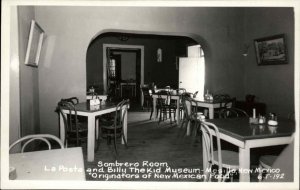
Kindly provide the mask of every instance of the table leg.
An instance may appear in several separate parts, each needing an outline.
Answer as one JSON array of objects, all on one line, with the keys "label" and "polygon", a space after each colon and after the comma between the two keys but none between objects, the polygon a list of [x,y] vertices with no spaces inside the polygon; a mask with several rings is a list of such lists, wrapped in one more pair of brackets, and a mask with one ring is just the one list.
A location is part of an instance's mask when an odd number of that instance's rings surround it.
[{"label": "table leg", "polygon": [[177,124],[179,127],[180,119],[180,101],[181,100],[177,99],[177,103],[176,116]]},{"label": "table leg", "polygon": [[158,119],[156,117],[157,112],[156,107],[156,101],[157,103],[156,99],[158,98],[154,97],[153,98],[153,114],[154,120]]},{"label": "table leg", "polygon": [[214,108],[213,107],[209,107],[209,119],[214,119]]},{"label": "table leg", "polygon": [[250,182],[250,173],[246,171],[250,171],[250,149],[247,147],[244,148],[239,148],[239,168],[243,170],[242,171],[239,175],[239,181],[242,182]]},{"label": "table leg", "polygon": [[60,119],[60,138],[63,144],[64,146],[65,144],[65,124],[63,118],[62,114],[61,116],[62,112],[59,117]]},{"label": "table leg", "polygon": [[95,128],[96,134],[96,138],[98,141],[99,133],[99,118],[96,118],[96,125],[95,123],[96,130]]},{"label": "table leg", "polygon": [[87,145],[87,161],[89,162],[93,162],[94,160],[94,155],[95,139],[95,116],[88,116],[88,137],[87,142],[88,140]]},{"label": "table leg", "polygon": [[[192,113],[191,112],[191,110],[192,104],[191,106],[190,102],[186,102],[187,110],[188,114]],[[188,120],[187,127],[187,136],[189,136],[191,132],[190,126],[190,122]]]},{"label": "table leg", "polygon": [[[124,134],[126,142],[127,142],[127,126],[128,118],[127,120],[128,116],[128,112],[126,111],[124,116],[123,129]],[[124,144],[126,143],[124,141],[122,137],[121,140],[122,138],[121,143]],[[125,110],[123,108],[122,111],[121,115],[123,115],[123,114]]]}]

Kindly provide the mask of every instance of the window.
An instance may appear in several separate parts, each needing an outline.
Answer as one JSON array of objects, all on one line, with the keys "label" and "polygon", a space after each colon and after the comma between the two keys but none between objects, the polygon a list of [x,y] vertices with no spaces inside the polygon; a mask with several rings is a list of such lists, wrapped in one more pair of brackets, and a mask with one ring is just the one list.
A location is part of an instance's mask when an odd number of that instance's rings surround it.
[{"label": "window", "polygon": [[109,64],[109,77],[112,78],[116,78],[116,67],[115,60],[114,59],[110,59]]}]

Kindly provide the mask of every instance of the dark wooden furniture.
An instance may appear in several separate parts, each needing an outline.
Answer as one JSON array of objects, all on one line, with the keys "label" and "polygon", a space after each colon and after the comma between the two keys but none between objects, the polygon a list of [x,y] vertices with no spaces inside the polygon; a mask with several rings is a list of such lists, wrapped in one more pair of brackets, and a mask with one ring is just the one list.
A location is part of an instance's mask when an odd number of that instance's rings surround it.
[{"label": "dark wooden furniture", "polygon": [[227,108],[222,108],[219,112],[219,118],[229,118],[244,117],[249,117],[249,115],[243,110],[238,108],[232,107],[227,107],[229,108],[225,107]]},{"label": "dark wooden furniture", "polygon": [[[79,115],[87,117],[88,136],[87,141],[87,161],[89,162],[93,162],[94,160],[95,137],[95,132],[97,135],[97,127],[95,129],[95,122],[98,127],[98,116],[109,113],[115,112],[117,104],[112,102],[106,102],[105,104],[101,105],[91,106],[86,102],[81,102],[83,103],[76,104],[75,107],[77,111],[77,115]],[[65,131],[63,118],[61,115],[60,120],[60,138],[62,142],[65,142],[65,135],[64,137]],[[127,111],[123,110],[121,112],[125,111],[124,121],[123,125],[124,129],[124,134],[126,141],[127,139]],[[63,108],[62,110],[63,114],[68,114],[69,112],[68,108]],[[122,139],[121,143],[124,144],[123,139]],[[72,111],[73,115],[74,111]]]},{"label": "dark wooden furniture", "polygon": [[127,114],[127,110],[129,107],[129,99],[125,100],[124,100],[118,103],[116,107],[114,116],[113,120],[103,121],[100,120],[100,127],[101,131],[100,133],[101,137],[105,138],[107,139],[107,143],[110,144],[110,142],[113,138],[114,147],[115,156],[116,160],[118,156],[117,145],[117,138],[122,138],[124,142],[126,147],[127,147],[127,141],[124,134],[124,129],[123,124],[125,121],[125,114]]},{"label": "dark wooden furniture", "polygon": [[235,103],[235,107],[243,110],[249,115],[252,115],[253,111],[253,107],[254,108],[256,109],[256,113],[261,115],[266,115],[266,105],[263,103],[258,102],[244,101],[236,101]]},{"label": "dark wooden furniture", "polygon": [[[172,125],[172,115],[173,113],[174,121],[176,120],[176,113],[177,105],[173,104],[171,104],[171,96],[170,92],[166,91],[161,91],[157,93],[158,96],[156,109],[159,111],[159,119],[158,123],[161,123],[159,122],[163,121],[169,117],[170,118],[170,122]],[[166,95],[166,98],[163,98],[162,95]]]},{"label": "dark wooden furniture", "polygon": [[[156,116],[155,118],[156,120],[157,116],[159,110],[157,110],[158,100],[157,102],[158,98],[164,99],[175,100],[176,100],[176,119],[177,117],[176,122],[179,126],[180,122],[179,111],[177,111],[178,110],[180,110],[180,101],[181,95],[177,94],[171,94],[165,95],[161,94],[159,95],[156,93],[152,93],[153,107],[154,116]],[[171,105],[174,106],[174,105],[175,104]]]},{"label": "dark wooden furniture", "polygon": [[[181,101],[183,105],[183,109],[184,115],[181,124],[180,128],[184,130],[184,133],[182,134],[187,134],[188,126],[189,124],[189,128],[190,132],[188,133],[193,133],[197,136],[197,132],[200,125],[200,119],[201,121],[200,115],[202,115],[204,116],[202,112],[198,112],[198,108],[197,103],[194,99],[188,96],[182,96],[181,99]],[[196,104],[196,106],[191,106],[190,105],[194,105],[192,104]],[[190,107],[190,109],[189,110],[189,105]]]},{"label": "dark wooden furniture", "polygon": [[143,96],[142,109],[144,109],[146,107],[148,109],[152,107],[152,98],[150,93],[151,89],[150,91],[149,87],[142,87],[140,88]]},{"label": "dark wooden furniture", "polygon": [[[66,148],[70,142],[75,142],[76,146],[79,146],[82,142],[87,140],[87,134],[88,130],[86,122],[80,122],[77,114],[77,110],[74,106],[78,104],[78,99],[75,97],[71,97],[73,98],[61,99],[61,100],[57,105],[56,111],[60,116],[61,114],[64,123],[65,131],[65,137],[66,139],[65,144]],[[63,109],[67,109],[68,110],[68,114],[69,115],[63,114]]]}]

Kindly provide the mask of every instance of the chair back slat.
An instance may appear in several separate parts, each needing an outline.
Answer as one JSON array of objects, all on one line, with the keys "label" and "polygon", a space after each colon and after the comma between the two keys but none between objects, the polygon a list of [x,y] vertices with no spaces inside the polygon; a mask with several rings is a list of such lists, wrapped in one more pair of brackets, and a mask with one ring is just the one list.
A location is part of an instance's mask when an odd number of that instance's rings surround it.
[{"label": "chair back slat", "polygon": [[[76,104],[80,103],[79,102],[77,97],[72,97],[70,98],[62,99],[58,102],[56,110],[59,116],[63,118],[65,132],[66,138],[65,144],[67,145],[68,144],[68,140],[76,141],[76,145],[78,146],[81,140],[87,139],[87,135],[84,133],[87,133],[87,127],[84,123],[84,122],[79,121],[80,119],[77,114]],[[67,110],[67,113],[66,113],[62,110]]]},{"label": "chair back slat", "polygon": [[46,138],[42,137],[35,137],[37,138],[28,139],[30,140],[26,141],[22,147],[21,152],[23,153],[27,145],[32,142],[36,140],[40,140],[45,142],[48,146],[49,151],[51,148],[51,144],[50,143]]},{"label": "chair back slat", "polygon": [[[74,105],[70,102],[66,101],[63,99],[58,103],[58,110],[64,118],[65,124],[65,129],[69,131],[78,131],[78,126],[77,111]],[[63,113],[62,108],[67,108],[69,112],[69,117],[65,117],[67,116]],[[72,111],[74,111],[74,114],[72,114]]]},{"label": "chair back slat", "polygon": [[[212,123],[202,121],[201,124],[201,128],[203,141],[205,149],[206,155],[202,155],[205,156],[209,164],[208,163],[208,167],[211,167],[213,162],[213,160],[217,160],[214,158],[214,147],[217,147],[218,165],[220,167],[222,167],[222,163],[221,146],[220,136],[218,128]],[[222,171],[219,167],[219,172],[220,176],[222,175]],[[213,138],[214,136],[216,137],[216,141],[215,142]],[[210,168],[203,168],[204,171]],[[218,181],[220,181],[223,179],[219,178]]]},{"label": "chair back slat", "polygon": [[249,116],[244,110],[237,108],[232,107],[230,108],[222,108],[219,113],[219,118],[230,118],[245,117],[249,117]]},{"label": "chair back slat", "polygon": [[[193,98],[186,96],[182,96],[183,107],[184,109],[184,114],[190,119],[197,119],[198,109],[198,102],[193,99]],[[190,107],[190,109],[188,109],[188,104]]]},{"label": "chair back slat", "polygon": [[124,130],[123,127],[124,122],[125,118],[125,116],[127,113],[129,105],[129,99],[125,100],[123,100],[117,104],[116,109],[116,111],[114,121],[114,129],[115,139],[117,136],[117,128],[120,126],[122,126],[122,131]]},{"label": "chair back slat", "polygon": [[[165,90],[161,90],[163,91],[159,91],[157,94],[158,96],[157,101],[157,105],[162,106],[164,106],[169,105],[170,101],[170,92],[169,92]],[[162,95],[166,95],[168,97],[164,98],[162,97]]]},{"label": "chair back slat", "polygon": [[62,102],[68,102],[73,104],[74,105],[78,104],[79,103],[79,99],[76,97],[70,97],[72,98],[61,99]]},{"label": "chair back slat", "polygon": [[60,139],[57,137],[53,135],[47,134],[34,134],[32,135],[28,135],[21,138],[16,141],[9,146],[9,150],[10,150],[16,145],[19,143],[26,141],[22,146],[21,151],[22,152],[24,152],[25,149],[28,144],[36,140],[40,140],[45,142],[48,146],[49,151],[51,148],[51,144],[48,139],[54,140],[55,141],[59,144],[61,149],[65,148],[64,147],[64,146]]}]

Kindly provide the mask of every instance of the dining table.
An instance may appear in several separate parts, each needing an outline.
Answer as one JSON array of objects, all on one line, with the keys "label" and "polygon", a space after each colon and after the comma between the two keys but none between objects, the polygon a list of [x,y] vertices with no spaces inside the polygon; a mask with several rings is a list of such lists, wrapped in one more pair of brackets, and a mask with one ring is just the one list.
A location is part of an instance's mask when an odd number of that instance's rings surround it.
[{"label": "dining table", "polygon": [[[98,134],[98,130],[99,122],[97,117],[102,115],[104,114],[111,113],[116,111],[117,105],[119,103],[109,102],[105,102],[104,104],[92,105],[91,106],[89,102],[82,102],[74,105],[78,116],[83,116],[87,117],[88,134],[87,135],[87,161],[89,162],[93,162],[94,160],[95,137],[96,136],[98,137],[97,132]],[[125,139],[127,142],[127,111],[125,111],[125,106],[121,111],[121,115],[125,114],[124,115],[124,118],[123,127]],[[65,132],[64,121],[62,116],[60,116],[60,138],[63,143],[65,142]],[[64,114],[70,114],[70,110],[67,108],[63,108],[62,110]],[[124,141],[122,137],[121,139],[121,143],[124,144]],[[71,114],[75,114],[75,113],[72,109]]]},{"label": "dining table", "polygon": [[[187,110],[190,115],[192,108],[192,106],[207,108],[208,108],[209,112],[208,118],[210,119],[214,119],[214,109],[223,107],[225,106],[227,102],[226,101],[218,100],[205,100],[204,98],[200,97],[195,97],[197,98],[192,98],[193,101],[186,101]],[[191,132],[190,122],[188,122],[187,127],[187,136],[189,136]],[[229,106],[231,105],[229,104],[228,104]],[[205,113],[204,114],[205,116]]]},{"label": "dining table", "polygon": [[[295,122],[284,118],[278,118],[278,124],[274,126],[272,125],[268,125],[267,122],[260,124],[255,124],[249,123],[249,117],[245,117],[241,118],[237,118],[209,119],[205,121],[210,122],[216,125],[218,129],[220,134],[220,138],[226,141],[235,145],[239,148],[239,166],[242,172],[240,173],[239,178],[240,182],[250,182],[250,172],[246,172],[250,170],[250,149],[254,148],[271,146],[282,145],[288,144],[292,142],[295,130]],[[203,166],[204,170],[207,166],[206,156],[203,156]],[[205,149],[203,146],[203,155],[206,155]]]},{"label": "dining table", "polygon": [[214,119],[214,111],[217,107],[218,108],[224,107],[227,102],[224,100],[205,100],[204,98],[200,97],[195,97],[197,98],[193,98],[192,104],[193,105],[188,105],[188,110],[192,109],[191,108],[191,106],[194,106],[206,108],[209,110],[208,117],[210,119]]},{"label": "dining table", "polygon": [[56,149],[28,152],[9,154],[9,162],[10,172],[11,180],[82,180],[82,181],[86,180],[85,176],[85,172],[83,155],[81,147],[73,147],[75,148],[70,148]]}]

